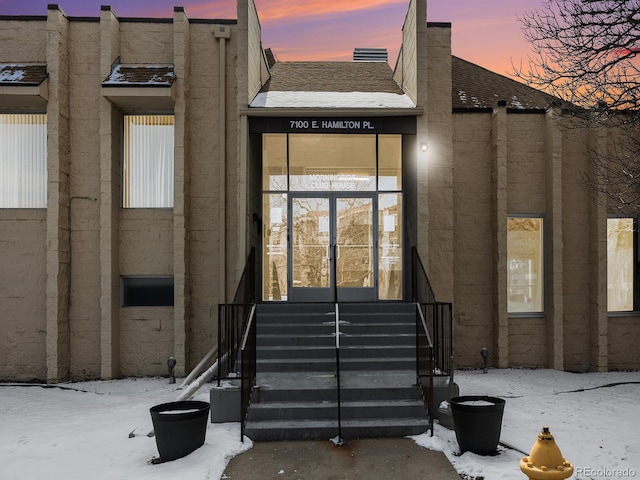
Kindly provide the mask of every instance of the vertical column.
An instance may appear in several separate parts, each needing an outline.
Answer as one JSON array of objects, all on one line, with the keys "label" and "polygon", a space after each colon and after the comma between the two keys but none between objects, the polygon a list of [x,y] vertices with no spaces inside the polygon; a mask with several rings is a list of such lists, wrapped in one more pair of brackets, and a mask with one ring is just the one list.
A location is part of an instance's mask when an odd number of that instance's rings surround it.
[{"label": "vertical column", "polygon": [[49,5],[47,24],[47,42],[46,53],[49,78],[49,94],[47,124],[48,142],[47,147],[48,181],[47,226],[47,262],[46,317],[47,330],[46,339],[47,377],[48,382],[56,382],[67,379],[69,373],[70,351],[69,310],[69,283],[70,279],[69,250],[69,201],[70,196],[69,169],[69,23],[67,18],[57,5]]},{"label": "vertical column", "polygon": [[558,119],[553,109],[549,109],[545,117],[546,145],[545,151],[546,155],[546,215],[544,252],[545,260],[545,308],[547,320],[547,346],[548,366],[561,371],[564,367],[564,290],[563,286],[564,274],[564,259],[563,202],[562,161],[563,155],[562,134],[558,124]]},{"label": "vertical column", "polygon": [[174,350],[173,355],[177,361],[175,372],[178,376],[186,375],[189,347],[190,290],[189,285],[189,167],[189,128],[186,120],[188,116],[188,78],[187,73],[189,69],[189,22],[183,7],[175,7],[173,23],[174,33],[173,43],[174,47],[175,91],[176,96],[174,108],[175,130],[174,168],[175,174],[174,217],[174,299]]},{"label": "vertical column", "polygon": [[[591,303],[590,324],[590,363],[592,368],[598,371],[607,371],[609,367],[608,360],[609,355],[608,348],[608,325],[609,321],[607,301],[607,216],[606,199],[604,193],[598,193],[598,198],[596,202],[591,202],[590,222],[591,228],[591,271],[590,294]],[[593,150],[597,152],[606,152],[609,144],[607,130],[603,128],[594,127],[588,132],[593,144]],[[595,179],[600,175],[595,166],[594,162],[590,162],[589,166],[592,170],[592,175]]]},{"label": "vertical column", "polygon": [[219,154],[218,162],[219,168],[218,172],[219,178],[219,200],[218,204],[219,216],[219,254],[220,258],[219,269],[219,296],[222,304],[227,302],[227,266],[228,256],[226,239],[227,235],[227,137],[226,133],[227,125],[226,111],[227,107],[226,86],[227,73],[226,62],[226,43],[230,36],[230,29],[219,25],[214,31],[214,35],[218,42],[219,62],[218,72],[219,78],[218,90],[219,94],[218,110],[219,122],[218,136]]},{"label": "vertical column", "polygon": [[429,230],[430,226],[429,195],[430,172],[429,165],[430,157],[420,150],[421,145],[429,146],[432,140],[429,129],[429,116],[427,112],[430,107],[429,103],[429,68],[428,55],[429,41],[426,20],[426,0],[414,0],[410,2],[403,30],[403,89],[415,102],[417,107],[422,107],[425,113],[416,117],[416,129],[417,133],[416,144],[416,174],[417,178],[416,187],[416,231],[417,249],[429,276]]},{"label": "vertical column", "polygon": [[493,232],[494,236],[493,251],[495,270],[495,282],[494,302],[495,308],[494,327],[495,350],[497,354],[497,368],[506,368],[509,364],[509,323],[507,311],[507,217],[508,213],[507,196],[507,124],[506,101],[501,100],[493,110],[491,127],[492,159]]},{"label": "vertical column", "polygon": [[[120,144],[119,139],[120,117],[106,98],[100,98],[100,260],[101,282],[100,302],[101,320],[101,376],[104,380],[119,376],[120,336],[119,314],[120,306],[119,275],[119,222],[121,173],[120,172]],[[112,64],[118,56],[120,40],[118,19],[107,5],[101,8],[100,27],[100,78],[105,79],[110,73]]]},{"label": "vertical column", "polygon": [[[428,47],[427,51],[427,93],[428,103],[425,109],[428,120],[427,166],[428,230],[425,232],[428,244],[428,253],[426,261],[428,275],[437,297],[440,301],[453,301],[454,291],[454,278],[453,189],[453,143],[451,59],[451,27],[447,24],[429,24],[427,30]],[[420,54],[418,65],[423,61],[424,54]],[[419,232],[419,238],[423,238],[423,232]]]}]

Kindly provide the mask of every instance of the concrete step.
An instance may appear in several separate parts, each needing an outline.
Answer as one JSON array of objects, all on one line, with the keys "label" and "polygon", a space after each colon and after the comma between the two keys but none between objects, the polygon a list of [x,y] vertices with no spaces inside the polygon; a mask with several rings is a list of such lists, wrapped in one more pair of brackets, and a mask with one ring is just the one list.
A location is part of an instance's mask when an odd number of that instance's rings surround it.
[{"label": "concrete step", "polygon": [[258,336],[267,335],[280,335],[284,336],[303,335],[312,335],[316,334],[325,335],[335,333],[335,323],[325,323],[327,324],[311,322],[307,323],[292,322],[290,323],[279,323],[259,324],[256,331]]},{"label": "concrete step", "polygon": [[375,334],[391,336],[402,334],[408,335],[412,334],[415,335],[416,328],[414,323],[399,323],[379,322],[377,323],[346,323],[340,327],[340,333],[347,335],[370,335]]},{"label": "concrete step", "polygon": [[340,321],[350,324],[358,324],[362,323],[366,324],[385,323],[406,323],[415,325],[416,319],[415,313],[387,312],[373,312],[363,313],[361,312],[347,313],[340,311]]},{"label": "concrete step", "polygon": [[[304,421],[271,421],[253,422],[246,425],[245,434],[254,441],[314,440],[321,439],[329,439],[338,436],[338,429],[337,420],[308,420]],[[346,439],[391,437],[402,437],[424,433],[430,427],[427,419],[405,418],[382,419],[376,418],[374,419],[346,420],[342,422],[342,436]]]},{"label": "concrete step", "polygon": [[[306,323],[292,322],[290,323],[278,323],[262,324],[257,327],[257,336],[270,335],[294,336],[305,335],[329,335],[335,332],[335,323]],[[415,334],[416,329],[415,323],[399,322],[384,322],[380,321],[375,323],[357,323],[341,322],[340,327],[341,334],[348,334],[352,335],[363,334],[382,334],[390,336],[401,334]]]},{"label": "concrete step", "polygon": [[[258,384],[253,393],[246,430],[246,435],[256,441],[276,440],[328,439],[337,435],[338,404],[337,399],[335,318],[333,304],[269,304],[259,306],[258,315],[257,362]],[[392,437],[423,433],[429,426],[420,388],[415,385],[415,306],[407,303],[374,303],[340,304],[340,329],[341,415],[343,419],[343,438]]]},{"label": "concrete step", "polygon": [[[257,372],[323,372],[332,373],[336,371],[336,358],[326,357],[324,358],[299,358],[295,360],[288,358],[257,359]],[[357,370],[392,370],[415,369],[415,357],[407,357],[353,358],[340,358],[340,367],[341,371]]]},{"label": "concrete step", "polygon": [[[335,345],[322,346],[296,345],[278,345],[276,346],[262,346],[259,353],[260,360],[281,359],[288,359],[292,360],[310,358],[335,359],[336,353]],[[381,345],[345,345],[343,341],[340,350],[340,355],[342,359],[353,358],[380,358],[411,357],[415,355],[415,345],[399,345],[395,344]]]},{"label": "concrete step", "polygon": [[272,335],[266,334],[257,336],[257,345],[258,355],[260,355],[261,348],[275,346],[307,346],[311,347],[316,346],[329,346],[335,349],[335,334],[307,335],[298,335],[292,334],[288,335],[276,334]]},{"label": "concrete step", "polygon": [[272,302],[257,304],[257,314],[262,315],[266,314],[270,315],[283,314],[288,314],[302,312],[306,314],[323,314],[329,312],[334,313],[334,303],[298,303],[284,302],[282,303]]},{"label": "concrete step", "polygon": [[[249,414],[249,422],[266,421],[288,421],[314,419],[319,420],[328,420],[337,419],[338,411],[338,405],[336,401],[298,402],[284,401],[280,402],[257,403],[252,404]],[[382,418],[406,418],[413,417],[420,418],[426,416],[424,404],[420,400],[402,399],[398,400],[341,401],[341,414],[343,420]]]}]

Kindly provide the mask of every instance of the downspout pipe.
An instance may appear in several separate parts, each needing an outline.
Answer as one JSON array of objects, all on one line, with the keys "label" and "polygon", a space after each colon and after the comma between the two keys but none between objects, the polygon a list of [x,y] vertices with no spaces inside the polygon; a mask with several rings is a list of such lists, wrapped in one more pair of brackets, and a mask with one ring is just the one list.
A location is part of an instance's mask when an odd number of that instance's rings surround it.
[{"label": "downspout pipe", "polygon": [[215,28],[214,35],[219,43],[219,130],[219,224],[219,303],[226,303],[226,285],[227,281],[226,274],[226,41],[231,37],[231,31],[229,27],[220,25]]}]

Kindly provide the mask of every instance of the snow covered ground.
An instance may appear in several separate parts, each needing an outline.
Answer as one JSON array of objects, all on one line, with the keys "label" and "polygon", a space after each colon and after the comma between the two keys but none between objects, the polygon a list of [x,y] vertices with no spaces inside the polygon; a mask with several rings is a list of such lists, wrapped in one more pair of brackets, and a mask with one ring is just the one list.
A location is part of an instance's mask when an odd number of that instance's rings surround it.
[{"label": "snow covered ground", "polygon": [[[179,480],[220,479],[230,458],[252,447],[250,439],[239,441],[239,423],[209,425],[205,445],[185,458],[156,465],[149,462],[158,455],[154,438],[146,436],[152,429],[149,407],[176,399],[179,392],[164,377],[66,384],[55,387],[0,385],[0,477],[15,480],[44,478],[108,480],[130,479]],[[640,478],[640,372],[621,372],[578,374],[548,370],[491,370],[486,374],[476,371],[457,371],[456,382],[461,386],[461,395],[488,395],[506,398],[501,441],[514,448],[500,447],[500,454],[493,457],[482,457],[468,452],[459,456],[455,433],[436,424],[434,438],[426,434],[414,437],[416,442],[425,447],[444,451],[457,470],[466,478],[482,477],[486,480],[525,479],[518,466],[523,453],[529,451],[543,426],[549,426],[564,457],[574,465],[576,472],[572,479]],[[193,399],[208,401],[208,389],[205,385]]]},{"label": "snow covered ground", "polygon": [[424,434],[416,438],[417,443],[428,448],[443,450],[458,472],[467,474],[471,478],[482,476],[486,480],[526,479],[518,467],[524,452],[529,452],[543,426],[548,426],[562,454],[574,467],[573,479],[613,480],[619,478],[640,478],[640,372],[572,373],[547,370],[509,369],[505,370],[490,370],[485,375],[480,371],[457,371],[455,381],[460,385],[461,395],[488,395],[506,399],[500,441],[514,448],[499,447],[500,454],[494,457],[483,457],[467,452],[460,456],[454,432],[436,425],[434,438]]}]

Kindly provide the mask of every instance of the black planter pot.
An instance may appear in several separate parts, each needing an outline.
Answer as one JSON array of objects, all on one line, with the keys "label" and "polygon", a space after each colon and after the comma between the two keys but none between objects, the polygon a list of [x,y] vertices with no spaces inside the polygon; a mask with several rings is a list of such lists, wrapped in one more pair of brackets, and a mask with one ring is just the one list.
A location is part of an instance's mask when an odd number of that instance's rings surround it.
[{"label": "black planter pot", "polygon": [[455,433],[461,452],[469,451],[481,455],[496,455],[500,436],[505,400],[497,397],[481,396],[461,396],[450,399]]},{"label": "black planter pot", "polygon": [[158,451],[163,462],[170,461],[186,456],[204,444],[210,408],[210,403],[199,401],[177,401],[154,406],[150,409]]}]

